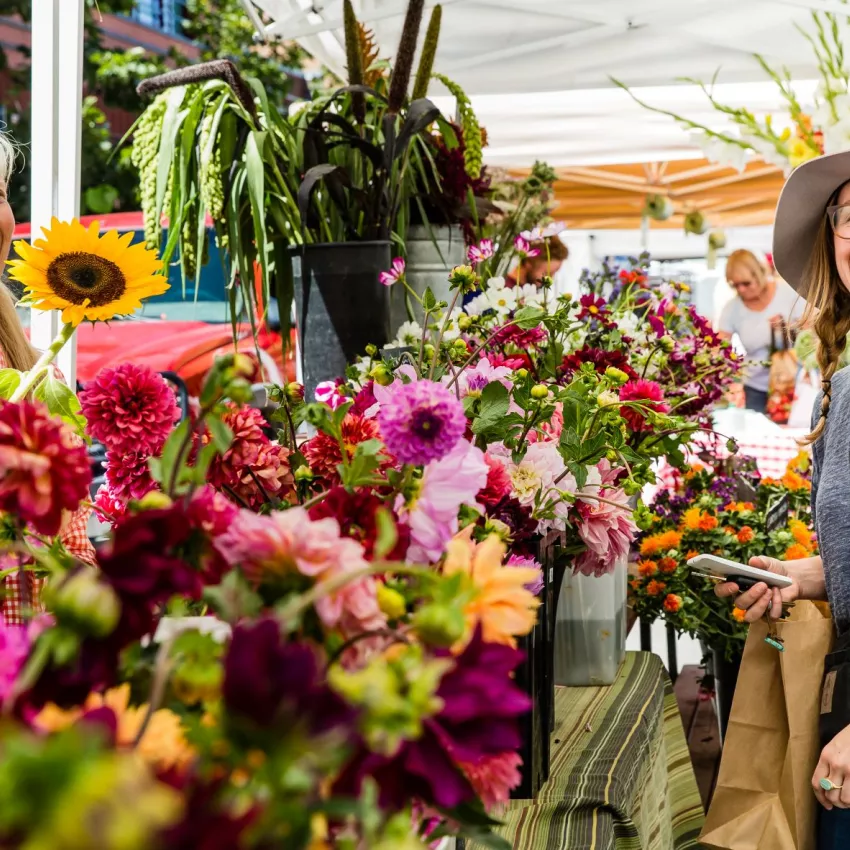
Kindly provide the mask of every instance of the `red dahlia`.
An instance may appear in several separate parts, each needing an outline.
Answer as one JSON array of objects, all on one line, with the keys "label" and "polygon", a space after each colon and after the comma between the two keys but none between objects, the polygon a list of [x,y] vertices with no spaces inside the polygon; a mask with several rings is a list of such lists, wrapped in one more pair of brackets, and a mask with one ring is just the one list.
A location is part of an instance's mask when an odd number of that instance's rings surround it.
[{"label": "red dahlia", "polygon": [[45,406],[27,401],[15,402],[1,401],[0,406],[0,511],[14,515],[40,533],[51,536],[56,535],[62,526],[63,511],[73,512],[89,494],[91,471],[85,446],[62,421],[51,416]]},{"label": "red dahlia", "polygon": [[[313,473],[332,483],[339,483],[339,478],[336,467],[342,463],[342,452],[338,441],[321,431],[301,448]],[[371,439],[381,439],[377,421],[348,413],[344,419],[342,425],[342,439],[348,460],[352,457],[357,445]],[[392,463],[391,457],[384,452],[385,466]]]}]

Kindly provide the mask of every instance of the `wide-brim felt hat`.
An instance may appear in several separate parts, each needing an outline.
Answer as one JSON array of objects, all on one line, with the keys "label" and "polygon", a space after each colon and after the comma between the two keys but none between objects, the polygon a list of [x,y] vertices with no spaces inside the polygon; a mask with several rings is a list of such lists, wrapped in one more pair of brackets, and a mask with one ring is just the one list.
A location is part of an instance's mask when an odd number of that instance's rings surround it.
[{"label": "wide-brim felt hat", "polygon": [[850,150],[838,153],[821,156],[799,165],[791,174],[783,187],[776,209],[773,238],[773,261],[778,274],[805,299],[808,285],[806,274],[821,224],[826,214],[826,208],[832,196],[842,185],[850,180]]}]

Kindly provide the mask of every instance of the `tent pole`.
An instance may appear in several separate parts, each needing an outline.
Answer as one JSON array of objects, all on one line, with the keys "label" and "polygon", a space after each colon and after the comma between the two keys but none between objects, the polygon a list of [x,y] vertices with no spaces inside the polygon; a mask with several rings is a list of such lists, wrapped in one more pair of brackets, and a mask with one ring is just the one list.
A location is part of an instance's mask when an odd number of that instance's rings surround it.
[{"label": "tent pole", "polygon": [[[69,220],[79,215],[80,191],[81,117],[84,0],[41,0],[33,4],[32,25],[32,187],[32,231],[34,239],[54,216],[62,220]],[[32,311],[31,324],[32,342],[40,351],[48,347],[62,324],[58,312]],[[58,364],[70,386],[74,388],[76,377],[76,336],[62,349]]]}]

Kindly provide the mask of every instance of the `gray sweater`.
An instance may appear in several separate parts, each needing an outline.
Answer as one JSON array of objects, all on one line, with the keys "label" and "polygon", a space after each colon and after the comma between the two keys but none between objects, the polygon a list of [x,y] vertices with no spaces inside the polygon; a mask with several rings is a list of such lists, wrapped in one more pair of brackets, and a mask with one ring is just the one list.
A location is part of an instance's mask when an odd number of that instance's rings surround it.
[{"label": "gray sweater", "polygon": [[[832,399],[823,436],[813,446],[813,479],[812,502],[815,528],[823,561],[827,592],[838,633],[850,632],[850,366],[837,372],[832,381]],[[820,417],[822,394],[818,394],[813,411],[813,426]]]}]

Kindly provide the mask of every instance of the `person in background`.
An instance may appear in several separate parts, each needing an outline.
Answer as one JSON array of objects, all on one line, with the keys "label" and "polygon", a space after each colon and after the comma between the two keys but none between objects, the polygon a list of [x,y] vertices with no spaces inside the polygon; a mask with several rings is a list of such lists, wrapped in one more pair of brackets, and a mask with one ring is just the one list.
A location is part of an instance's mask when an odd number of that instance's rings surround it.
[{"label": "person in background", "polygon": [[505,279],[505,287],[512,288],[518,285],[530,284],[539,285],[545,274],[554,277],[568,257],[568,247],[561,239],[556,236],[547,240],[531,243],[531,247],[539,252],[536,256],[524,258],[514,270]]},{"label": "person in background", "polygon": [[[34,366],[39,356],[28,340],[18,318],[14,300],[5,282],[0,281],[0,367],[26,371]],[[41,582],[30,571],[15,571],[0,582],[0,613],[7,624],[22,624],[28,612],[23,611],[28,602],[37,603]],[[4,267],[9,255],[15,224],[14,215],[7,198],[7,185],[15,162],[15,150],[8,138],[0,132],[0,268]],[[96,563],[95,552],[87,534],[87,525],[91,508],[83,505],[68,520],[60,536],[68,552],[79,560],[91,564]],[[15,567],[15,560],[9,562],[9,556],[0,555],[0,571]],[[22,581],[28,582],[28,587],[23,586]]]},{"label": "person in background", "polygon": [[769,369],[764,363],[769,359],[774,328],[779,339],[779,327],[783,319],[789,328],[801,318],[805,309],[805,302],[783,281],[776,278],[768,267],[749,250],[739,249],[730,253],[726,263],[726,279],[737,295],[723,308],[717,332],[726,340],[737,334],[749,360],[744,381],[745,407],[764,414],[767,405]]}]

